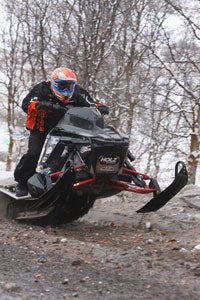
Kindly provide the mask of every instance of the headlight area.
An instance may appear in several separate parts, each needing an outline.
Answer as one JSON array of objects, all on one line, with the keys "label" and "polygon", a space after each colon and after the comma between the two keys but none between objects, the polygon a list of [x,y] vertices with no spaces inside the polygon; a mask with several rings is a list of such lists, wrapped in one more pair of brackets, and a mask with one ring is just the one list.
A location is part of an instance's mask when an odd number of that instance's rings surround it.
[{"label": "headlight area", "polygon": [[61,139],[61,137],[57,136],[52,136],[48,135],[43,147],[42,151],[40,155],[40,157],[38,161],[38,165],[37,166],[36,171],[39,172],[43,169],[46,168],[46,162],[47,162],[49,157]]}]

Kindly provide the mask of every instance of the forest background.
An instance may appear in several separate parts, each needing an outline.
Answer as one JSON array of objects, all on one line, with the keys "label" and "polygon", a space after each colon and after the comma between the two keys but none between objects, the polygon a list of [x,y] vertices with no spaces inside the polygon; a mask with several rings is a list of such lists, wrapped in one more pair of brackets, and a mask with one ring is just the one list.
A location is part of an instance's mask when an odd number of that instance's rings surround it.
[{"label": "forest background", "polygon": [[[79,84],[86,88],[94,98],[102,102],[110,107],[110,114],[106,121],[111,125],[130,136],[130,149],[136,158],[136,167],[154,176],[167,179],[171,174],[176,161],[182,160],[187,163],[190,176],[189,183],[197,184],[199,173],[200,149],[200,8],[200,0],[109,0],[42,0],[3,0],[1,4],[0,53],[0,108],[1,132],[0,161],[4,162],[6,171],[11,170],[22,150],[25,135],[25,115],[20,108],[22,100],[32,86],[42,80],[48,79],[52,71],[58,66],[67,66],[76,72]],[[4,132],[8,138],[4,139]]]}]

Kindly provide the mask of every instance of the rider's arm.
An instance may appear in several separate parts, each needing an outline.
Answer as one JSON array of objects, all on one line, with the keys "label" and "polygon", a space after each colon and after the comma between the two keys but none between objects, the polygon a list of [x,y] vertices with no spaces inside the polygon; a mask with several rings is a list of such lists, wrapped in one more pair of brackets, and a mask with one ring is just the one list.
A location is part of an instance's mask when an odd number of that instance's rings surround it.
[{"label": "rider's arm", "polygon": [[70,98],[70,102],[72,102],[74,106],[84,107],[88,107],[92,104],[94,103],[94,99],[91,96],[88,91],[87,91],[82,87],[80,85],[76,85],[74,93],[71,99]]},{"label": "rider's arm", "polygon": [[22,106],[23,111],[27,113],[28,111],[29,106],[32,102],[39,101],[50,101],[50,103],[52,99],[55,98],[52,93],[50,89],[50,83],[47,81],[43,81],[38,84],[35,85],[29,92],[23,100],[22,103],[21,108]]},{"label": "rider's arm", "polygon": [[23,111],[27,113],[28,112],[28,108],[31,102],[32,103],[34,101],[38,100],[39,98],[38,91],[39,93],[39,86],[41,84],[39,84],[35,86],[34,86],[23,100],[22,103],[21,108],[22,106]]},{"label": "rider's arm", "polygon": [[70,101],[73,102],[73,105],[76,106],[88,107],[92,105],[93,104],[97,105],[96,106],[102,114],[108,114],[109,112],[109,110],[107,106],[95,101],[94,100],[91,96],[88,91],[85,90],[85,89],[78,85],[76,85],[75,91]]}]

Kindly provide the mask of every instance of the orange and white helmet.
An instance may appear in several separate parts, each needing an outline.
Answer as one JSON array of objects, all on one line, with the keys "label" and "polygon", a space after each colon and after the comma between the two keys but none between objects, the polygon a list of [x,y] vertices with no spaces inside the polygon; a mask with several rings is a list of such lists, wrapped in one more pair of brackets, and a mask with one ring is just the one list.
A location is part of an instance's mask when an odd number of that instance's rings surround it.
[{"label": "orange and white helmet", "polygon": [[73,94],[75,89],[76,81],[77,83],[77,78],[75,74],[71,69],[64,67],[59,67],[61,68],[56,68],[53,72],[51,76],[51,88],[56,97],[63,102],[66,103],[69,101]]}]

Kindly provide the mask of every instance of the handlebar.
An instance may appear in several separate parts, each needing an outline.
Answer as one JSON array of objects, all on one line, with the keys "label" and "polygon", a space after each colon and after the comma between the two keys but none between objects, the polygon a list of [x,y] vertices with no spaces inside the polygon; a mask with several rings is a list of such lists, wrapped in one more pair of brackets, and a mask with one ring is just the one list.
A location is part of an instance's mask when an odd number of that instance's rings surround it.
[{"label": "handlebar", "polygon": [[[65,104],[67,106],[65,107],[58,104],[54,104],[48,101],[41,101],[36,105],[36,109],[42,109],[48,111],[50,111],[65,112],[71,107],[68,106],[72,106],[72,108],[74,103],[75,105],[75,101],[71,101]],[[94,103],[87,101],[88,105],[87,107],[95,108],[94,107],[98,109],[102,115],[109,114],[109,110],[108,107],[102,104]],[[87,106],[82,106],[85,107]]]}]

